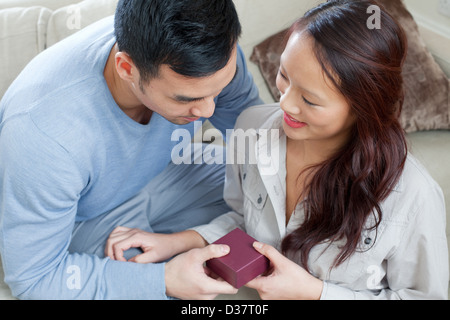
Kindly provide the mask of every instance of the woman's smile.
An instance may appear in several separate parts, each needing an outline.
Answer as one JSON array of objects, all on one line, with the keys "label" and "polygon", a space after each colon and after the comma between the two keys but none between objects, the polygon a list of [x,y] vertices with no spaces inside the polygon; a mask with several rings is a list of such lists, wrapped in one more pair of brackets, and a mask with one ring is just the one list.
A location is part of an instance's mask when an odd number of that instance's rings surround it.
[{"label": "woman's smile", "polygon": [[285,112],[284,115],[284,120],[288,126],[295,129],[299,129],[304,127],[308,125],[307,124],[303,122],[301,122],[295,119],[289,115]]}]

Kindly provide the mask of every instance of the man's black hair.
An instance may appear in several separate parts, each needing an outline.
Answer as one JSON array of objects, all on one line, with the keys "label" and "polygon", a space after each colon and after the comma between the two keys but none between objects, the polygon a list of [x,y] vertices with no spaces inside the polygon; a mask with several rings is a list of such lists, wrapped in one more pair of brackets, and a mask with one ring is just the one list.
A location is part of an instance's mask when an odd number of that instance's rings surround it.
[{"label": "man's black hair", "polygon": [[159,75],[160,66],[165,64],[170,66],[176,73],[189,77],[202,77],[211,75],[223,68],[228,63],[233,49],[241,33],[241,27],[235,7],[232,0],[120,0],[115,14],[115,33],[119,50],[128,54],[139,70],[142,82],[146,82]]}]

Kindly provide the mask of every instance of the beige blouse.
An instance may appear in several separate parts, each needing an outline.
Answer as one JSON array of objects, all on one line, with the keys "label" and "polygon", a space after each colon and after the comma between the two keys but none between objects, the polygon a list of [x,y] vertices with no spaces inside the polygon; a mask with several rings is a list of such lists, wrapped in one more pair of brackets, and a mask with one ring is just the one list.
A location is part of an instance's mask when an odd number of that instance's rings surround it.
[{"label": "beige blouse", "polygon": [[[325,243],[315,246],[310,254],[309,267],[314,276],[324,281],[324,288],[320,299],[447,299],[449,275],[448,254],[446,235],[446,215],[443,193],[438,185],[415,158],[409,154],[402,177],[395,189],[381,205],[383,212],[383,217],[377,233],[368,230],[362,233],[358,251],[338,267],[331,269],[341,243]],[[224,197],[232,211],[217,218],[209,224],[195,228],[210,244],[235,228],[240,227],[257,240],[279,248],[283,238],[298,227],[302,223],[304,216],[301,204],[297,208],[286,226],[285,210],[286,190],[285,179],[286,137],[282,129],[282,112],[278,104],[253,107],[243,112],[237,122],[234,134],[228,142],[227,155],[227,170]],[[241,142],[244,135],[250,147],[243,147]],[[373,221],[367,221],[367,227],[373,226]]]}]

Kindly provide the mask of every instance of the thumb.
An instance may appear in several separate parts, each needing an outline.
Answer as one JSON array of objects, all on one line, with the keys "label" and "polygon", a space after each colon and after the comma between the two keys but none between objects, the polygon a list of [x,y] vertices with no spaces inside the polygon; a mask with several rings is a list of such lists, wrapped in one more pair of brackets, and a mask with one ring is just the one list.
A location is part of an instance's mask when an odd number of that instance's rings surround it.
[{"label": "thumb", "polygon": [[230,252],[230,247],[227,245],[217,244],[213,244],[199,250],[202,252],[200,256],[204,262],[205,261],[215,258],[217,258],[225,256]]},{"label": "thumb", "polygon": [[277,261],[280,261],[280,258],[284,258],[284,256],[276,249],[272,246],[259,242],[254,242],[253,245],[256,251],[257,251],[268,258],[271,262],[273,265],[277,265]]}]

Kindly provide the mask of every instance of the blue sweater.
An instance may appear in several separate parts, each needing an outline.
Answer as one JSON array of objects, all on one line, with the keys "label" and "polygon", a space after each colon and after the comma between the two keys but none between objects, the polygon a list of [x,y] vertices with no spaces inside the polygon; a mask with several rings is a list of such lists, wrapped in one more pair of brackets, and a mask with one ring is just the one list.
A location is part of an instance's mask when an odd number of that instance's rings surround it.
[{"label": "blue sweater", "polygon": [[[11,86],[0,103],[0,249],[7,282],[14,295],[22,299],[165,299],[164,264],[134,264],[102,259],[93,255],[68,253],[74,222],[91,219],[111,210],[135,195],[168,165],[172,149],[176,143],[171,140],[172,132],[178,128],[188,129],[193,135],[194,125],[176,126],[155,113],[148,125],[141,125],[125,115],[115,102],[102,74],[111,49],[115,42],[112,18],[107,18],[44,51],[30,63]],[[247,69],[243,54],[239,47],[238,56],[239,74],[217,98],[216,111],[210,121],[223,132],[234,127],[235,120],[242,110],[252,105],[261,104],[257,90]],[[75,290],[69,285],[74,271],[81,275],[81,290]]]}]

